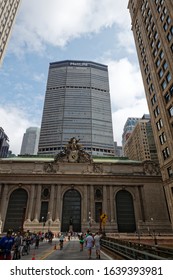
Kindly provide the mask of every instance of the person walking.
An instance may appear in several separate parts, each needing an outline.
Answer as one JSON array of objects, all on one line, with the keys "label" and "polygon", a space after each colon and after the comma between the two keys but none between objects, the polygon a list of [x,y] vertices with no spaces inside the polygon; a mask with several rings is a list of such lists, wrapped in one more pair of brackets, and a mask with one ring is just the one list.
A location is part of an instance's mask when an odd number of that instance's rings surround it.
[{"label": "person walking", "polygon": [[17,234],[15,238],[14,239],[14,252],[13,259],[14,259],[16,260],[21,258],[21,252],[20,252],[23,239],[21,233],[19,232],[17,232]]},{"label": "person walking", "polygon": [[82,233],[79,237],[80,249],[80,251],[83,251],[84,238]]},{"label": "person walking", "polygon": [[94,242],[96,250],[96,258],[99,259],[100,259],[100,242],[102,235],[99,233],[97,231],[94,237]]},{"label": "person walking", "polygon": [[12,231],[10,230],[8,230],[6,236],[2,237],[0,240],[0,260],[11,260],[11,251],[13,247],[14,243],[14,237],[12,237]]},{"label": "person walking", "polygon": [[91,232],[89,232],[88,236],[86,238],[86,246],[88,250],[88,259],[91,259],[92,249],[94,245],[94,239]]}]

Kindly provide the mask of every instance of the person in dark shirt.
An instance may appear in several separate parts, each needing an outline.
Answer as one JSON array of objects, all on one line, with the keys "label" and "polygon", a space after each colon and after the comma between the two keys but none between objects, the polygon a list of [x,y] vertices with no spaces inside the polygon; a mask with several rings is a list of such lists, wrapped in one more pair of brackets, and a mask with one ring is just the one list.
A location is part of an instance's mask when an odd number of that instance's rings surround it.
[{"label": "person in dark shirt", "polygon": [[12,237],[12,231],[8,230],[7,234],[5,235],[7,236],[2,237],[0,240],[0,260],[11,260],[11,251],[13,247],[14,243],[14,237]]}]

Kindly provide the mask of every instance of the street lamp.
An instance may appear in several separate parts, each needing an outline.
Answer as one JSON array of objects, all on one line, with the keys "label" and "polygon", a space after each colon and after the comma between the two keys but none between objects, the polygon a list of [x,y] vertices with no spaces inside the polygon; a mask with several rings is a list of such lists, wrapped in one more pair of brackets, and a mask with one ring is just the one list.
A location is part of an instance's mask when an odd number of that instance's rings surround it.
[{"label": "street lamp", "polygon": [[51,221],[50,218],[50,214],[52,213],[48,212],[48,232],[50,229]]},{"label": "street lamp", "polygon": [[89,210],[89,229],[90,231],[91,223],[91,212]]},{"label": "street lamp", "polygon": [[42,216],[42,231],[44,234],[44,228],[45,224],[44,220],[44,216]]}]

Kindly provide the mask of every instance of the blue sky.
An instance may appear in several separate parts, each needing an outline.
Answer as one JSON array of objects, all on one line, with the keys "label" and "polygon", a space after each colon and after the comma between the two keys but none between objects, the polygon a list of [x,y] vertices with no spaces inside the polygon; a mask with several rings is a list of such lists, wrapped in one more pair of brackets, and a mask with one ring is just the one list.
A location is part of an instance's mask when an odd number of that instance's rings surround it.
[{"label": "blue sky", "polygon": [[129,12],[127,8],[128,4],[128,0],[36,0],[22,0],[3,63],[0,69],[0,126],[2,126],[9,137],[10,148],[15,154],[19,154],[24,133],[29,126],[41,126],[42,112],[46,87],[48,70],[50,62],[69,59],[89,60],[108,65],[112,112],[114,139],[121,146],[122,134],[124,125],[128,117],[142,117],[143,113],[148,113],[148,110],[133,37]]}]

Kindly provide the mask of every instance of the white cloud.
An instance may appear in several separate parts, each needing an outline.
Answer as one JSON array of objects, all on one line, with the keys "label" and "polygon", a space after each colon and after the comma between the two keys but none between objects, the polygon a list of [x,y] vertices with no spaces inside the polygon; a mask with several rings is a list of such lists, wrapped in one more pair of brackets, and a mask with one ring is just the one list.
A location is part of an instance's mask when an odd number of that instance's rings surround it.
[{"label": "white cloud", "polygon": [[139,100],[135,100],[134,104],[131,105],[120,109],[112,113],[113,124],[114,140],[115,141],[119,144],[117,145],[122,145],[122,135],[124,126],[126,122],[129,117],[137,117],[141,118],[144,114],[148,114],[148,108],[147,103],[145,98]]},{"label": "white cloud", "polygon": [[7,135],[9,139],[10,149],[13,153],[17,154],[16,155],[20,153],[21,144],[22,144],[23,135],[28,127],[33,126],[32,119],[30,122],[24,112],[24,111],[18,109],[12,106],[10,106],[8,105],[5,109],[0,107],[0,125],[4,130],[4,131]]},{"label": "white cloud", "polygon": [[141,74],[137,64],[132,64],[127,58],[123,58],[118,61],[107,61],[108,68],[109,72],[110,88],[112,105],[113,111],[117,110],[119,108],[127,107],[132,106],[135,102],[135,100],[139,99],[144,98],[144,91]]},{"label": "white cloud", "polygon": [[130,28],[130,16],[128,10],[127,11],[128,0],[73,0],[75,1],[67,0],[53,0],[49,1],[45,0],[23,0],[21,6],[19,17],[16,24],[11,45],[10,50],[21,55],[22,50],[24,47],[31,51],[42,52],[45,48],[46,43],[56,46],[63,47],[71,40],[79,37],[85,34],[98,32],[103,28],[111,26],[115,24],[121,25],[121,29]]},{"label": "white cloud", "polygon": [[127,58],[123,58],[118,61],[108,61],[104,64],[108,64],[110,87],[111,99],[114,136],[114,140],[118,142],[118,146],[122,144],[122,136],[124,125],[128,117],[141,117],[145,114],[148,114],[148,108],[143,86],[141,74],[139,68],[137,64],[132,64]]}]

